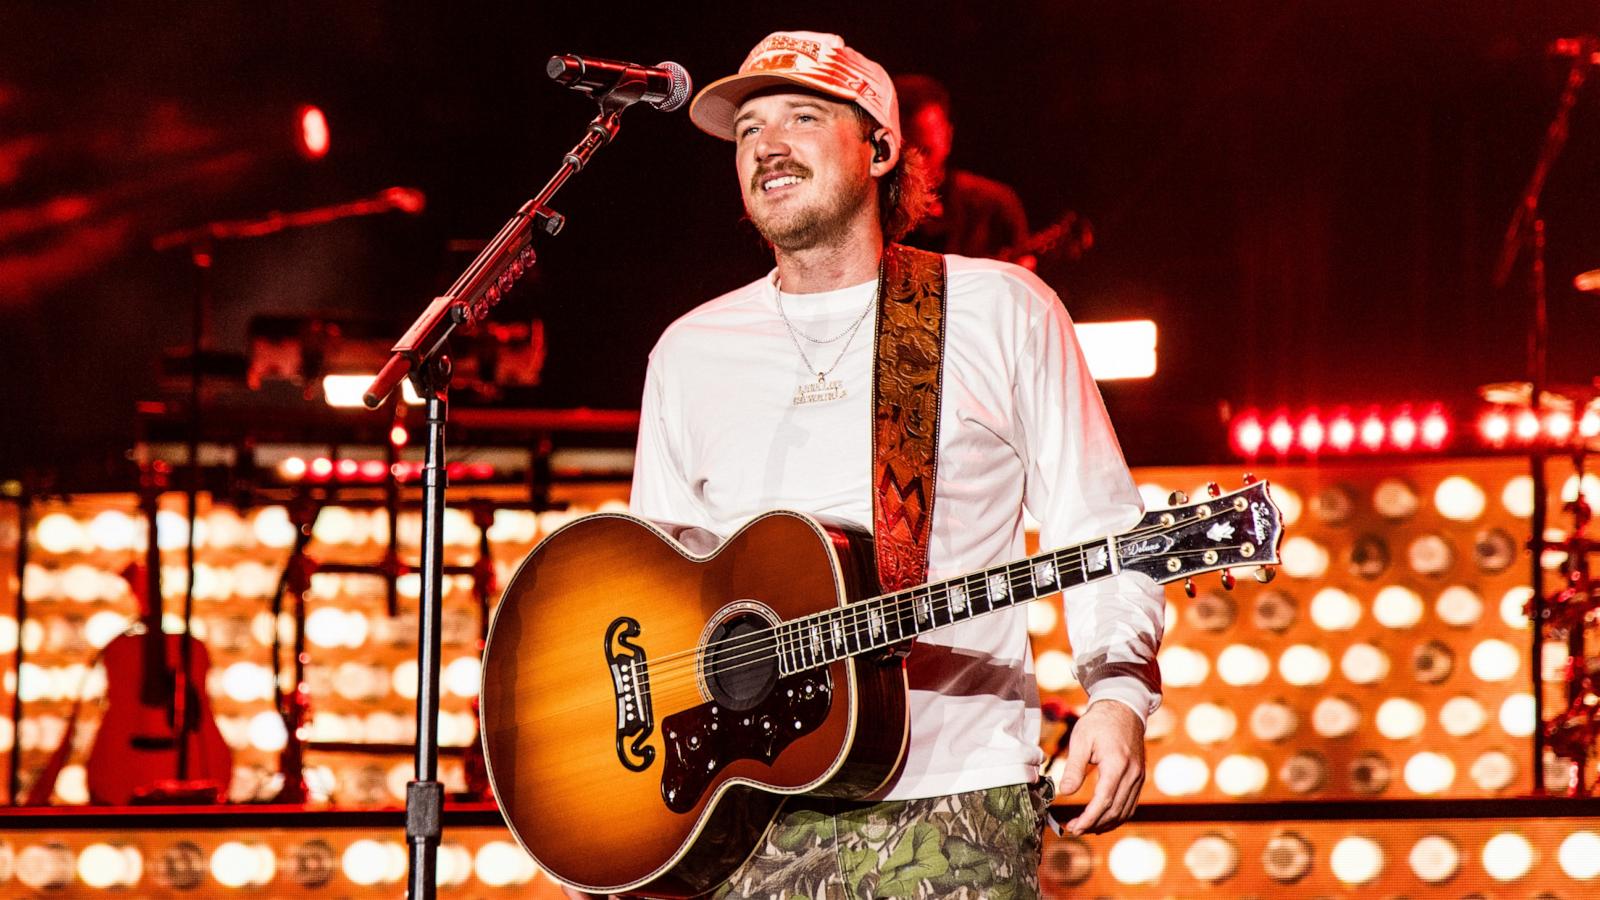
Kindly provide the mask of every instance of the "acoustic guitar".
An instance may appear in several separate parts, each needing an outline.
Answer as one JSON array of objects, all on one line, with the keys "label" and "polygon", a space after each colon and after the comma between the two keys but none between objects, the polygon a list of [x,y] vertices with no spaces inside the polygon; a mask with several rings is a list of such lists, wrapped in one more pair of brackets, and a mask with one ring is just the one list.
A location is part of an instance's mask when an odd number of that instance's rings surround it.
[{"label": "acoustic guitar", "polygon": [[159,569],[132,564],[123,572],[140,606],[142,628],[115,637],[101,653],[107,676],[106,708],[86,763],[87,785],[92,803],[122,805],[159,796],[220,802],[232,777],[232,756],[216,724],[204,687],[211,663],[204,644],[191,637],[186,655],[183,635],[164,633],[161,626],[160,592]]},{"label": "acoustic guitar", "polygon": [[665,532],[631,515],[601,514],[579,519],[548,536],[521,564],[493,617],[484,657],[481,698],[483,748],[496,800],[512,832],[543,869],[566,884],[590,892],[689,897],[725,881],[752,853],[786,795],[805,793],[861,799],[884,785],[896,770],[907,743],[905,648],[918,635],[1131,570],[1163,584],[1209,570],[1276,564],[1282,528],[1265,482],[1189,505],[1149,512],[1131,531],[879,597],[869,534],[795,512],[770,512],[750,522],[711,554],[698,556]]}]

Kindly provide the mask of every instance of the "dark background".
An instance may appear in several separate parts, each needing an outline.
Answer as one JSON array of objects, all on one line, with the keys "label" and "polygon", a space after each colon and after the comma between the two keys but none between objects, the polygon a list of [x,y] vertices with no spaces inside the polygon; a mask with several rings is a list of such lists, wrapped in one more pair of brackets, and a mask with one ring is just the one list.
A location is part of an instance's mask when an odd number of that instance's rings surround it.
[{"label": "dark background", "polygon": [[[1093,220],[1098,244],[1081,263],[1046,262],[1041,271],[1080,321],[1149,316],[1161,327],[1160,370],[1153,380],[1103,388],[1132,461],[1187,462],[1218,453],[1221,407],[1447,400],[1467,410],[1476,385],[1524,377],[1531,306],[1524,263],[1504,291],[1489,284],[1498,246],[1566,77],[1567,62],[1545,54],[1552,38],[1600,29],[1596,2],[1023,2],[814,3],[794,12],[753,5],[250,3],[7,4],[0,12],[0,350],[15,394],[0,434],[0,476],[123,452],[132,439],[135,402],[159,395],[157,357],[188,339],[194,278],[184,253],[151,251],[152,235],[205,221],[341,202],[398,184],[426,191],[427,214],[359,219],[218,248],[213,333],[218,347],[242,350],[246,323],[258,313],[352,314],[381,320],[397,335],[470,259],[447,242],[488,236],[543,183],[592,114],[589,101],[544,79],[543,60],[557,52],[684,64],[700,84],[732,72],[751,44],[778,27],[834,31],[893,71],[926,71],[948,82],[957,109],[956,164],[1014,184],[1038,227],[1073,209]],[[635,408],[647,351],[663,327],[690,307],[765,272],[771,259],[741,217],[730,146],[698,133],[683,114],[634,108],[618,141],[556,199],[568,228],[540,245],[540,268],[496,313],[497,319],[544,319],[551,349],[539,405]],[[1546,187],[1553,379],[1588,383],[1600,370],[1600,298],[1573,292],[1571,276],[1600,265],[1600,98],[1589,90],[1576,105],[1570,142]],[[300,101],[321,104],[332,122],[332,153],[314,164],[288,150],[290,113]]]}]

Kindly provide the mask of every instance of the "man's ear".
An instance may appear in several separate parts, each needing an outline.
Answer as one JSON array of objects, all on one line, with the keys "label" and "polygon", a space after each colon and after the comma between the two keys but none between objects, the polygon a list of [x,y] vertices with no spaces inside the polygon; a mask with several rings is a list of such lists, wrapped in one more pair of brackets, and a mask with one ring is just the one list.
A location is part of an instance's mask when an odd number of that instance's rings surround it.
[{"label": "man's ear", "polygon": [[898,163],[900,155],[900,149],[898,141],[888,129],[880,128],[875,131],[869,140],[873,148],[873,155],[871,163],[871,174],[876,177],[884,175]]}]

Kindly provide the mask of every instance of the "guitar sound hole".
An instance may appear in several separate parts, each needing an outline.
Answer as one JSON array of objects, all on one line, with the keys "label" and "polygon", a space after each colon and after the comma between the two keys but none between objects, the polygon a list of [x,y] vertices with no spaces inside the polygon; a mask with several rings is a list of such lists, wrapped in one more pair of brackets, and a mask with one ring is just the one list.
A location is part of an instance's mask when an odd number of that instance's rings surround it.
[{"label": "guitar sound hole", "polygon": [[770,692],[778,679],[778,662],[771,627],[765,619],[751,613],[740,613],[732,616],[717,625],[708,637],[703,667],[705,682],[714,700],[728,709],[742,711],[756,707]]}]

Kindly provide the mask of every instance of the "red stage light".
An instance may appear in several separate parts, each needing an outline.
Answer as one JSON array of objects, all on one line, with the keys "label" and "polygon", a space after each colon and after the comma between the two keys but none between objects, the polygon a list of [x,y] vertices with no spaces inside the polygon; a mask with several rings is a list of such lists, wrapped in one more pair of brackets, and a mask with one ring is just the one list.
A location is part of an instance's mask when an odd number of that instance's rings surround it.
[{"label": "red stage light", "polygon": [[296,481],[304,477],[307,472],[307,464],[305,460],[296,456],[292,456],[283,460],[279,465],[279,474],[286,480]]},{"label": "red stage light", "polygon": [[1285,413],[1278,413],[1267,428],[1267,441],[1274,451],[1280,454],[1285,454],[1291,449],[1295,435],[1295,429]]},{"label": "red stage light", "polygon": [[1354,422],[1346,411],[1337,411],[1329,424],[1327,437],[1329,445],[1339,452],[1348,452],[1354,443],[1356,435],[1356,427]]},{"label": "red stage light", "polygon": [[396,447],[403,447],[407,445],[409,438],[408,431],[404,425],[396,424],[391,429],[389,436],[391,444]]},{"label": "red stage light", "polygon": [[1600,412],[1590,410],[1583,415],[1578,425],[1580,436],[1587,438],[1600,436]]},{"label": "red stage light", "polygon": [[381,460],[366,460],[360,463],[359,470],[362,478],[371,481],[379,481],[384,479],[388,470],[386,465]]},{"label": "red stage light", "polygon": [[336,470],[339,478],[347,480],[355,478],[359,472],[359,465],[357,461],[350,459],[340,459],[336,465]]},{"label": "red stage light", "polygon": [[1543,424],[1545,436],[1554,442],[1563,443],[1569,439],[1573,432],[1575,424],[1571,413],[1560,410],[1547,413]]},{"label": "red stage light", "polygon": [[1232,439],[1236,452],[1247,457],[1254,457],[1258,455],[1265,438],[1265,432],[1256,413],[1251,411],[1236,418],[1233,423],[1232,432]]},{"label": "red stage light", "polygon": [[1525,443],[1531,442],[1539,436],[1541,429],[1541,424],[1537,415],[1530,410],[1523,410],[1516,417],[1513,427],[1515,435],[1519,440]]},{"label": "red stage light", "polygon": [[320,457],[311,461],[309,469],[310,475],[314,480],[326,480],[332,475],[334,468],[332,460],[324,457]]},{"label": "red stage light", "polygon": [[1428,410],[1421,423],[1421,441],[1425,447],[1436,450],[1442,448],[1449,440],[1451,429],[1449,418],[1444,414],[1442,407],[1436,404]]},{"label": "red stage light", "polygon": [[1362,421],[1359,427],[1359,440],[1364,447],[1370,450],[1377,450],[1382,446],[1387,432],[1385,424],[1377,410],[1372,410]]},{"label": "red stage light", "polygon": [[1484,440],[1491,444],[1497,446],[1503,444],[1510,435],[1512,426],[1510,418],[1504,413],[1500,411],[1493,411],[1483,416],[1479,423],[1479,431]]},{"label": "red stage light", "polygon": [[330,147],[330,130],[326,116],[320,108],[312,105],[302,105],[298,111],[298,146],[302,154],[311,159],[319,159],[327,155]]},{"label": "red stage light", "polygon": [[1326,438],[1326,430],[1317,412],[1312,410],[1302,419],[1298,428],[1298,441],[1301,448],[1311,455],[1319,452]]},{"label": "red stage light", "polygon": [[1404,450],[1410,450],[1415,443],[1418,437],[1419,428],[1408,407],[1403,407],[1390,422],[1389,429],[1390,440],[1397,449]]}]

